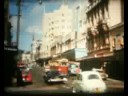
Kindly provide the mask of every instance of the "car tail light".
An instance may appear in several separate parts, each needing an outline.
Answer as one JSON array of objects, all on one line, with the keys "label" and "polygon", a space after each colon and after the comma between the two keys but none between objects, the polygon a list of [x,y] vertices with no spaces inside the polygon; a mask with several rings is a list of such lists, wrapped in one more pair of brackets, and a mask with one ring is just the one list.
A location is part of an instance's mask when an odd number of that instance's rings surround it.
[{"label": "car tail light", "polygon": [[27,76],[26,78],[27,80],[31,80],[31,76]]}]

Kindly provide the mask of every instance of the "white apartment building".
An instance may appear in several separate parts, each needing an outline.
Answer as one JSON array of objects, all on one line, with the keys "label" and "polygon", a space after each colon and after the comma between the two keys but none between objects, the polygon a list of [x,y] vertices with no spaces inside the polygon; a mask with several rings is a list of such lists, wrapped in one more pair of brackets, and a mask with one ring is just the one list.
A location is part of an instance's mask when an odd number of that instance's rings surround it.
[{"label": "white apartment building", "polygon": [[67,7],[69,6],[63,5],[62,5],[59,10],[55,10],[54,12],[50,13],[45,13],[44,17],[43,18],[43,42],[42,46],[43,46],[42,48],[43,52],[42,56],[46,57],[49,56],[53,55],[54,53],[54,55],[58,53],[63,52],[66,50],[66,46],[64,42],[65,42],[66,39],[64,39],[65,36],[70,33],[73,32],[73,14],[72,10]]},{"label": "white apartment building", "polygon": [[[86,24],[85,19],[85,6],[76,6],[74,10],[69,8],[67,5],[62,5],[59,10],[55,10],[54,12],[50,13],[45,13],[44,17],[43,18],[43,36],[42,49],[43,51],[42,58],[46,58],[52,56],[66,56],[61,54],[65,53],[64,54],[68,55],[66,54],[73,54],[75,55],[69,57],[77,57],[75,56],[82,57],[80,56],[85,56],[87,52],[86,51],[86,41],[85,37],[86,37],[85,27],[86,29],[85,22]],[[76,51],[79,51],[80,53],[76,55]],[[70,51],[67,53],[65,52]],[[75,49],[78,48],[80,49]]]},{"label": "white apartment building", "polygon": [[[85,6],[80,6],[79,9],[76,10],[76,13],[77,13],[76,17],[75,17],[77,19],[76,21],[78,22],[76,22],[77,25],[76,26],[77,27],[77,32],[79,32],[77,33],[77,48],[86,48],[86,29],[88,28],[86,27],[86,13],[85,13]],[[79,13],[80,15],[78,15]],[[77,15],[78,15],[78,16]],[[77,18],[78,18],[78,19]]]}]

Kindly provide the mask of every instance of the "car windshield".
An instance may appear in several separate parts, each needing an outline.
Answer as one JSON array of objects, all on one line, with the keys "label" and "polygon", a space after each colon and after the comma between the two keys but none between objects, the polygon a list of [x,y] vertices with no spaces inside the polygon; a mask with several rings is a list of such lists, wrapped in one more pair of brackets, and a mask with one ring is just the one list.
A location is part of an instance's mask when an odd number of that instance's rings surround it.
[{"label": "car windshield", "polygon": [[72,64],[70,65],[72,69],[75,68],[79,67],[78,66],[74,64]]},{"label": "car windshield", "polygon": [[92,74],[88,76],[88,78],[89,80],[94,79],[100,79],[98,75],[94,74]]}]

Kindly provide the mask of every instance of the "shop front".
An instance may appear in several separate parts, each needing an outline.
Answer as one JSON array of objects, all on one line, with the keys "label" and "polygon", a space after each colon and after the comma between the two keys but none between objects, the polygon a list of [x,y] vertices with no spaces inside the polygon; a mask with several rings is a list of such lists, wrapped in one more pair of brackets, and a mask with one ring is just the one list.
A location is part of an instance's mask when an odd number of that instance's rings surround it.
[{"label": "shop front", "polygon": [[61,56],[68,59],[70,61],[76,61],[77,58],[80,58],[88,55],[85,53],[87,53],[85,49],[86,48],[75,48],[70,50],[69,50],[63,53],[62,54]]},{"label": "shop front", "polygon": [[81,59],[76,60],[79,61],[81,66],[80,66],[83,71],[92,70],[92,68],[101,68],[105,63],[107,68],[107,66],[113,59],[114,58],[112,53],[108,55],[94,56],[89,56],[91,57],[87,56]]}]

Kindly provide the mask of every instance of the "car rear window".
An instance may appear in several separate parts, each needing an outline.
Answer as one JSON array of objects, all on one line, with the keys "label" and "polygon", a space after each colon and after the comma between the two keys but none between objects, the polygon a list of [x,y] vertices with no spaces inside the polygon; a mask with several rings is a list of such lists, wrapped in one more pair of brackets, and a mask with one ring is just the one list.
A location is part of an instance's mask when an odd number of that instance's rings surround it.
[{"label": "car rear window", "polygon": [[91,79],[99,79],[99,76],[95,74],[92,74],[88,76],[89,81]]}]

